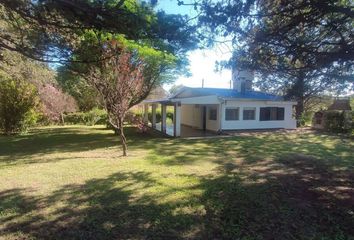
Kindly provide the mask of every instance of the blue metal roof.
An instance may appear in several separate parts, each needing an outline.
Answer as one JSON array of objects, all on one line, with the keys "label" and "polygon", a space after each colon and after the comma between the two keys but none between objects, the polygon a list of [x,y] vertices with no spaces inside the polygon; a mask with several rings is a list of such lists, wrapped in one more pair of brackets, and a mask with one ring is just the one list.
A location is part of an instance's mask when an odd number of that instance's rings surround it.
[{"label": "blue metal roof", "polygon": [[212,88],[187,88],[194,91],[199,94],[206,95],[215,95],[222,98],[238,98],[247,99],[264,100],[279,101],[284,100],[283,97],[275,95],[257,91],[247,91],[243,93],[237,91],[233,89]]}]

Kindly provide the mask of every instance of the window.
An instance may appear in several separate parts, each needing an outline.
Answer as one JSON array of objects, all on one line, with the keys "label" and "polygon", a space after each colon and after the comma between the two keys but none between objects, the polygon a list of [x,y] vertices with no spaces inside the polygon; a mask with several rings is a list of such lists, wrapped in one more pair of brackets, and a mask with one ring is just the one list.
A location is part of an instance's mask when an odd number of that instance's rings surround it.
[{"label": "window", "polygon": [[239,108],[227,108],[225,111],[225,119],[226,121],[239,120]]},{"label": "window", "polygon": [[210,108],[209,111],[209,120],[217,120],[217,109],[215,108]]},{"label": "window", "polygon": [[284,120],[284,108],[278,107],[262,107],[264,108],[260,108],[260,121],[264,121],[279,120]]},{"label": "window", "polygon": [[256,108],[253,107],[249,108],[245,108],[247,107],[243,108],[243,120],[255,120],[255,116]]}]

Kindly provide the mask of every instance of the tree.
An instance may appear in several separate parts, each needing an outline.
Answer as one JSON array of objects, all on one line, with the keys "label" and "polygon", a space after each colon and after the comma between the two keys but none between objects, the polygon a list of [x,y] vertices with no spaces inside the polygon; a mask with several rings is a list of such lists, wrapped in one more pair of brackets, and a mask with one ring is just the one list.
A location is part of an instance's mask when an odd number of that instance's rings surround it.
[{"label": "tree", "polygon": [[91,110],[97,107],[101,107],[102,105],[100,96],[96,89],[91,85],[83,78],[78,75],[74,74],[68,69],[68,65],[64,65],[57,69],[58,74],[57,77],[57,81],[60,87],[67,93],[74,97],[77,103],[80,110],[86,112]]},{"label": "tree", "polygon": [[38,117],[37,110],[39,101],[36,90],[35,86],[25,81],[21,80],[15,80],[6,78],[0,75],[0,128],[4,133],[8,135],[21,132],[26,131],[28,127],[32,125],[37,121]]},{"label": "tree", "polygon": [[[198,42],[195,33],[195,26],[191,25],[186,16],[167,14],[162,11],[155,12],[153,8],[156,0],[149,3],[136,0],[95,0],[91,1],[83,0],[72,1],[62,0],[55,1],[49,0],[34,1],[12,0],[5,0],[0,2],[0,50],[8,50],[18,52],[25,56],[38,61],[60,63],[64,65],[59,68],[58,82],[64,90],[75,97],[81,110],[88,110],[100,103],[97,98],[97,91],[89,86],[82,75],[71,75],[69,67],[77,70],[77,66],[87,69],[80,74],[87,73],[88,66],[106,60],[100,58],[100,53],[92,54],[91,47],[94,49],[104,38],[110,39],[114,36],[119,36],[142,45],[147,45],[157,50],[171,54],[176,55],[176,70],[173,74],[188,74],[186,52],[191,49],[196,48]],[[92,41],[86,41],[91,35]],[[85,68],[82,64],[87,64]],[[89,54],[85,53],[88,49]]]},{"label": "tree", "polygon": [[230,63],[241,68],[249,68],[259,71],[263,76],[262,81],[258,83],[260,87],[280,90],[289,99],[295,99],[298,103],[296,108],[298,119],[302,114],[308,101],[319,94],[325,92],[339,91],[353,86],[354,58],[354,46],[353,35],[354,13],[352,1],[348,0],[341,1],[319,0],[294,0],[274,1],[270,0],[258,1],[225,1],[214,2],[204,1],[199,5],[202,13],[199,19],[199,23],[211,30],[214,35],[221,35],[229,39],[235,50],[235,55]]},{"label": "tree", "polygon": [[28,82],[36,88],[40,101],[40,106],[37,111],[41,111],[45,117],[51,121],[62,121],[62,114],[65,112],[71,112],[76,111],[77,108],[75,100],[72,96],[63,92],[58,85],[55,71],[49,68],[46,64],[38,62],[23,56],[18,53],[5,50],[1,51],[3,59],[0,68],[0,74],[10,79],[17,79]]},{"label": "tree", "polygon": [[[151,4],[134,0],[78,0],[74,1],[62,0],[43,0],[39,1],[19,0],[1,0],[0,5],[0,26],[3,30],[0,34],[0,48],[18,52],[28,57],[39,61],[64,63],[68,61],[79,61],[71,58],[72,54],[81,44],[81,36],[88,31],[99,31],[108,33],[124,35],[126,39],[148,41],[157,49],[164,50],[178,54],[184,54],[185,50],[191,47],[196,47],[195,27],[188,24],[185,16],[177,15],[168,15],[161,11],[156,13],[153,8],[156,1],[151,1]],[[93,60],[86,60],[89,64]]]},{"label": "tree", "polygon": [[174,84],[169,90],[169,94],[172,95],[176,94],[179,90],[181,90],[184,86],[183,84],[179,84],[179,85]]},{"label": "tree", "polygon": [[45,84],[39,88],[39,94],[41,101],[42,107],[41,109],[47,118],[52,121],[60,122],[63,124],[65,123],[63,114],[66,113],[75,112],[77,109],[77,105],[75,99],[69,95],[64,93],[61,89],[54,85],[49,84]]},{"label": "tree", "polygon": [[[112,121],[120,130],[120,118],[126,107],[125,101],[129,101],[129,107],[143,100],[148,94],[150,90],[158,84],[169,81],[182,73],[186,75],[188,62],[186,55],[187,51],[196,47],[198,42],[195,33],[195,26],[191,25],[186,16],[165,14],[163,11],[155,12],[153,8],[155,1],[151,4],[135,0],[80,0],[74,1],[60,0],[56,1],[48,0],[35,1],[11,0],[0,1],[0,27],[5,30],[0,31],[0,50],[4,49],[17,52],[38,61],[61,63],[63,67],[59,74],[70,72],[74,73],[77,78],[91,84],[101,95],[104,105],[112,115],[117,107],[121,108],[119,116],[112,116]],[[108,103],[110,98],[106,96],[114,96],[118,85],[105,91],[106,95],[102,95],[104,82],[118,82],[123,89],[125,85],[121,80],[111,80],[119,77],[121,73],[110,64],[117,62],[117,51],[110,51],[110,40],[118,40],[124,45],[124,49],[132,54],[131,63],[143,61],[143,83],[140,95],[134,93],[131,100],[120,99],[117,106]],[[64,80],[62,86],[75,87],[75,83],[66,85]],[[93,81],[101,73],[104,78]],[[107,73],[110,68],[111,74],[118,76],[115,78]],[[125,145],[125,138],[123,133],[122,138],[123,145]],[[121,78],[129,82],[128,76]]]},{"label": "tree", "polygon": [[150,49],[149,54],[145,54],[145,58],[142,58],[138,53],[128,49],[116,40],[112,40],[107,42],[103,43],[101,50],[103,59],[98,65],[91,65],[88,71],[87,81],[95,87],[102,97],[105,108],[108,114],[109,122],[115,129],[119,133],[122,145],[123,152],[123,156],[127,156],[127,142],[124,133],[124,118],[129,109],[140,102],[147,97],[153,87],[161,82],[161,75],[165,70],[166,62],[161,60],[161,56],[169,57]]}]

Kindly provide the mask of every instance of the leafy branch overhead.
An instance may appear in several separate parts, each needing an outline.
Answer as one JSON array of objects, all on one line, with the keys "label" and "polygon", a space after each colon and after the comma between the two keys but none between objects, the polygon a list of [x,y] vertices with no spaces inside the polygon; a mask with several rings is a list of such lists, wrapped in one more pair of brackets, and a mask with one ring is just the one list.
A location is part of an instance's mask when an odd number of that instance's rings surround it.
[{"label": "leafy branch overhead", "polygon": [[88,30],[124,35],[127,39],[146,42],[155,48],[181,56],[188,50],[196,47],[197,39],[194,35],[195,26],[186,23],[186,17],[178,15],[168,15],[161,11],[156,13],[153,8],[153,4],[142,3],[134,0],[91,1],[81,0],[77,1],[61,0],[56,1],[46,0],[37,1],[5,0],[0,2],[0,26],[4,31],[0,31],[0,49],[6,49],[18,52],[36,60],[50,62],[64,62],[69,61],[71,56],[81,44],[80,37]]},{"label": "leafy branch overhead", "polygon": [[292,64],[297,60],[309,56],[306,63],[307,66],[316,67],[328,66],[335,62],[340,62],[353,61],[354,55],[353,29],[354,19],[354,7],[352,1],[348,0],[343,1],[313,0],[309,1],[299,0],[292,1],[288,0],[282,1],[259,1],[250,0],[246,1],[219,1],[215,2],[203,1],[199,3],[199,7],[203,14],[199,18],[200,25],[206,27],[210,34],[209,38],[222,35],[232,39],[232,44],[236,49],[244,45],[247,49],[258,50],[259,54],[263,54],[268,56],[267,63],[275,67],[275,70],[283,70],[276,65],[282,63],[273,61],[272,58],[278,56],[286,56]]}]

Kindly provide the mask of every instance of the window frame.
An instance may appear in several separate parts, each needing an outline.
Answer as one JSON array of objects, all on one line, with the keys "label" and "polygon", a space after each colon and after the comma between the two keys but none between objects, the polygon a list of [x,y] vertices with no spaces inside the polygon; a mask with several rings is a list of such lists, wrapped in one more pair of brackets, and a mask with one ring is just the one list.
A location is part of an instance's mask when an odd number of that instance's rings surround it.
[{"label": "window frame", "polygon": [[[209,107],[208,114],[208,120],[211,121],[217,121],[217,118],[218,112],[216,107]],[[214,112],[212,115],[212,111],[215,111],[215,115]]]},{"label": "window frame", "polygon": [[[246,121],[251,121],[256,120],[256,114],[257,108],[255,107],[244,107],[243,110],[243,115],[242,119]],[[253,111],[253,118],[251,119],[245,119],[245,111]]]},{"label": "window frame", "polygon": [[[259,121],[284,121],[285,119],[285,107],[260,107],[259,113]],[[263,112],[266,111],[268,112]]]},{"label": "window frame", "polygon": [[[239,121],[240,119],[240,107],[227,107],[229,108],[225,108],[225,121]],[[228,119],[227,116],[228,116],[227,113],[228,110],[237,110],[237,119]]]}]

